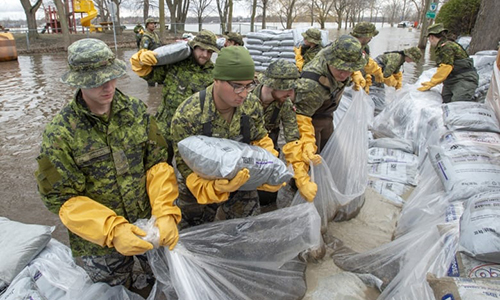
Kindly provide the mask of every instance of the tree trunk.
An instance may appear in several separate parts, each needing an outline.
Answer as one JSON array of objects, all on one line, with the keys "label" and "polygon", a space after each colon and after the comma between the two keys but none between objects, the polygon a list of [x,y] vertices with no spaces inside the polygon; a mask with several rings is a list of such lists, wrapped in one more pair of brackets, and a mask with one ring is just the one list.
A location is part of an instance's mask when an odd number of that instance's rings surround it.
[{"label": "tree trunk", "polygon": [[160,40],[163,42],[165,38],[166,30],[165,26],[166,22],[165,17],[165,4],[164,0],[159,0],[159,13],[160,31]]},{"label": "tree trunk", "polygon": [[[149,14],[149,4],[150,6],[149,0],[144,0],[143,5],[144,3],[143,12],[143,17],[144,21],[148,18]],[[164,3],[159,3],[159,7],[163,6],[164,8]],[[163,2],[164,1],[160,0],[159,2]],[[160,29],[161,31],[161,27],[160,25]],[[160,11],[161,13],[161,10]],[[164,13],[163,14],[164,16]]]},{"label": "tree trunk", "polygon": [[425,0],[425,8],[421,11],[423,11],[423,13],[421,25],[421,31],[418,46],[421,49],[425,49],[427,44],[427,38],[426,33],[427,35],[427,30],[429,23],[428,19],[425,16],[425,12],[429,10],[431,0]]},{"label": "tree trunk", "polygon": [[36,13],[42,3],[42,0],[37,0],[37,2],[33,5],[32,6],[30,0],[21,0],[21,3],[23,7],[25,13],[28,26],[28,31],[29,31],[28,35],[30,39],[35,39],[39,38],[39,35],[37,30],[36,17]]},{"label": "tree trunk", "polygon": [[253,0],[252,5],[252,10],[251,19],[250,30],[251,32],[256,31],[255,28],[255,22],[256,12],[257,4],[257,0]]},{"label": "tree trunk", "polygon": [[266,29],[266,22],[267,6],[267,1],[269,0],[262,0],[263,9],[262,14],[262,29]]},{"label": "tree trunk", "polygon": [[233,0],[228,0],[228,14],[227,27],[227,31],[232,31],[232,27],[233,11]]},{"label": "tree trunk", "polygon": [[64,6],[62,2],[62,0],[54,0],[57,10],[61,27],[63,37],[64,45],[66,51],[71,42],[70,39],[70,35],[68,26],[68,22],[67,13]]},{"label": "tree trunk", "polygon": [[497,29],[500,28],[500,18],[498,17],[500,13],[500,1],[496,0],[482,0],[480,6],[475,25],[472,32],[472,37],[470,45],[468,49],[469,54],[473,54],[479,51],[486,50],[498,50],[498,41],[500,41],[500,31]]}]

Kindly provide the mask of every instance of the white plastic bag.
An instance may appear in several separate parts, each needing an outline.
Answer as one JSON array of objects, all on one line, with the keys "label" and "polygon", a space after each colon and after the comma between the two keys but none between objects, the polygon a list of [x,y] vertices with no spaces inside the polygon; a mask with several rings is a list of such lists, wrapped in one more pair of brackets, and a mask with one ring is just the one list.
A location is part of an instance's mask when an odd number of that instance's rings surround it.
[{"label": "white plastic bag", "polygon": [[450,130],[458,130],[481,131],[500,132],[500,128],[499,123],[494,113],[487,105],[480,103],[459,101],[445,104],[442,104],[444,125]]}]

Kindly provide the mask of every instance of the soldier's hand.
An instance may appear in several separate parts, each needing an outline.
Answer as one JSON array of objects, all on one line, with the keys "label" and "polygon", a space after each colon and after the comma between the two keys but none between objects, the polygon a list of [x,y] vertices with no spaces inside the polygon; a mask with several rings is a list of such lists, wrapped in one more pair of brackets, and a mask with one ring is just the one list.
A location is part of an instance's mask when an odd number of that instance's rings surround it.
[{"label": "soldier's hand", "polygon": [[430,82],[422,82],[421,84],[422,86],[417,89],[420,91],[427,91],[431,89],[434,85]]},{"label": "soldier's hand", "polygon": [[140,60],[143,65],[150,66],[155,66],[157,63],[156,53],[153,51],[148,50],[144,50],[140,55]]}]

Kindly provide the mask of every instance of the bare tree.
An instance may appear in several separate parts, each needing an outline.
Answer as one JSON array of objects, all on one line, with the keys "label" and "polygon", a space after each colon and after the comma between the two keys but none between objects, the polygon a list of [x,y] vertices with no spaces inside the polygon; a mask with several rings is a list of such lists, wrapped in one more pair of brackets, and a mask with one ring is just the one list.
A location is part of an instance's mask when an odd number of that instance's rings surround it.
[{"label": "bare tree", "polygon": [[36,17],[36,13],[42,3],[42,0],[36,0],[35,4],[32,5],[30,0],[21,0],[21,3],[23,7],[25,13],[28,26],[29,34],[29,38],[39,38],[39,35],[37,31]]},{"label": "bare tree", "polygon": [[116,17],[113,23],[114,23],[113,25],[115,28],[116,34],[121,34],[122,32],[123,31],[118,29],[121,27],[120,16],[120,5],[122,1],[123,0],[112,0],[110,1],[116,4],[116,12],[115,10]]},{"label": "bare tree", "polygon": [[338,29],[339,30],[340,30],[342,26],[342,22],[344,15],[345,14],[346,14],[348,8],[349,0],[334,0],[334,4],[333,7],[335,11],[337,19]]},{"label": "bare tree", "polygon": [[209,8],[212,2],[212,0],[190,0],[192,1],[190,11],[192,11],[195,15],[197,19],[198,23],[198,31],[202,31],[202,24],[204,20],[209,13],[213,11],[214,10]]},{"label": "bare tree", "polygon": [[218,10],[221,26],[221,28],[222,32],[226,31],[227,25],[227,14],[228,16],[229,5],[228,0],[216,0],[217,8],[217,12]]},{"label": "bare tree", "polygon": [[254,31],[255,29],[255,21],[257,5],[257,0],[252,0],[252,4],[251,11],[252,9],[251,18],[250,27],[250,31]]},{"label": "bare tree", "polygon": [[62,0],[54,0],[54,3],[57,9],[58,14],[62,32],[63,36],[64,46],[65,50],[69,46],[71,42],[70,40],[70,36],[68,24],[68,14],[66,10],[65,11],[65,6],[62,2]]},{"label": "bare tree", "polygon": [[275,3],[277,11],[278,16],[279,14],[280,21],[283,26],[286,29],[290,29],[292,28],[292,24],[295,19],[297,16],[297,10],[296,8],[297,0],[277,0]]},{"label": "bare tree", "polygon": [[[497,17],[500,13],[500,1],[496,0],[482,0],[480,6],[475,25],[472,32],[472,39],[468,51],[472,54],[476,53],[477,51],[498,49],[498,43],[500,40],[500,32],[498,29],[500,26],[500,18]],[[497,30],[492,30],[493,28],[497,28]]]},{"label": "bare tree", "polygon": [[267,10],[269,2],[269,0],[261,0],[262,14],[262,29],[265,29],[266,27],[266,20]]},{"label": "bare tree", "polygon": [[233,0],[228,0],[228,9],[227,26],[227,31],[232,31],[232,27],[233,9]]},{"label": "bare tree", "polygon": [[320,24],[320,28],[323,29],[325,28],[325,25],[328,18],[330,16],[333,9],[334,2],[329,0],[317,0],[313,2],[315,9],[314,8],[314,13],[316,16],[316,21]]},{"label": "bare tree", "polygon": [[184,31],[184,27],[187,15],[189,9],[190,1],[188,0],[165,0],[170,13],[171,25],[171,30],[180,31]]},{"label": "bare tree", "polygon": [[388,22],[389,22],[391,27],[393,27],[395,22],[397,21],[397,15],[398,17],[400,10],[401,12],[401,7],[400,0],[390,0],[386,6],[386,10],[388,18]]},{"label": "bare tree", "polygon": [[165,4],[164,0],[159,0],[159,13],[160,31],[160,39],[162,42],[165,38],[166,30],[165,26],[166,22],[165,17]]},{"label": "bare tree", "polygon": [[108,22],[108,21],[110,18],[110,14],[107,7],[106,0],[94,0],[95,5],[96,5],[99,12],[99,17],[100,15],[101,22]]}]

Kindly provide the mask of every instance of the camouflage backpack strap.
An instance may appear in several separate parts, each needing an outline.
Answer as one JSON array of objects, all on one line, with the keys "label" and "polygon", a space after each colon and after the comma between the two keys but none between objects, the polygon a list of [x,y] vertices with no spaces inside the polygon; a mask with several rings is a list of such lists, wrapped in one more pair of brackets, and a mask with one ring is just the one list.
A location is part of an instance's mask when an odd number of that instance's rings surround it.
[{"label": "camouflage backpack strap", "polygon": [[[205,122],[207,123],[203,123],[203,129],[202,135],[210,137],[212,136],[212,126],[211,122]],[[199,92],[199,96],[200,102],[201,113],[203,113],[205,100],[206,96],[206,89],[204,89]]]},{"label": "camouflage backpack strap", "polygon": [[243,137],[242,142],[248,144],[250,144],[251,141],[250,136],[250,117],[244,113],[243,112],[240,121],[240,133],[242,136]]},{"label": "camouflage backpack strap", "polygon": [[330,87],[321,83],[320,78],[322,76],[316,73],[307,71],[303,71],[301,74],[301,78],[304,78],[313,80],[319,83],[321,86],[329,91],[330,89]]}]

